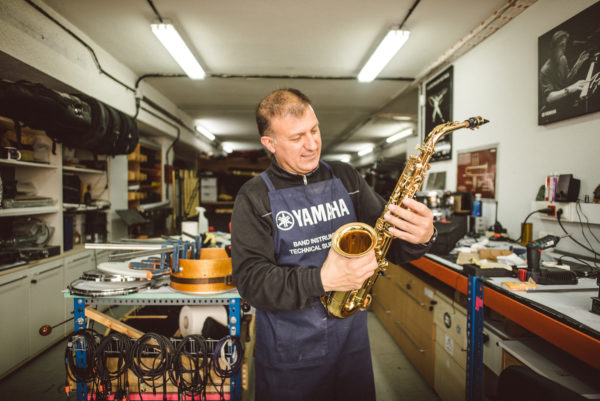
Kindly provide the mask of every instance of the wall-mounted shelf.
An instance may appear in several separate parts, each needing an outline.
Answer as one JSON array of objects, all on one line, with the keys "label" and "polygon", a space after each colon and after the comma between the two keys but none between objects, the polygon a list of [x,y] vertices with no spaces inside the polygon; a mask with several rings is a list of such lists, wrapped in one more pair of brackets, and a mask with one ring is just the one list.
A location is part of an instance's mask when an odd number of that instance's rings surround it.
[{"label": "wall-mounted shelf", "polygon": [[6,165],[18,167],[33,167],[37,168],[56,169],[59,167],[56,165],[41,163],[21,161],[8,159],[0,159],[0,165]]},{"label": "wall-mounted shelf", "polygon": [[[562,222],[581,222],[589,224],[600,224],[600,204],[594,203],[559,202],[535,201],[532,204],[532,210],[537,210],[549,207],[553,207],[556,210],[562,209],[563,213],[561,217]],[[551,216],[541,213],[537,213],[535,217],[545,220],[557,220],[556,214]]]},{"label": "wall-mounted shelf", "polygon": [[46,214],[55,213],[59,211],[59,207],[56,205],[52,206],[37,207],[21,208],[4,208],[0,209],[0,217],[22,216]]},{"label": "wall-mounted shelf", "polygon": [[67,171],[76,173],[93,174],[105,174],[105,171],[101,170],[83,168],[75,167],[64,166],[62,171]]}]

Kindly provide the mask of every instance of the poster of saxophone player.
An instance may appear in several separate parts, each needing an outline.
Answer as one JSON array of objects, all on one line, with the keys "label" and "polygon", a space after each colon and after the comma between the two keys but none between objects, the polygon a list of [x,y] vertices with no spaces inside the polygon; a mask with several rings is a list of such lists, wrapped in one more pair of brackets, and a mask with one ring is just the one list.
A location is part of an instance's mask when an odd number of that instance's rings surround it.
[{"label": "poster of saxophone player", "polygon": [[544,34],[538,38],[538,124],[542,125],[562,120],[600,110],[600,1],[591,6]]},{"label": "poster of saxophone player", "polygon": [[476,193],[482,193],[482,198],[495,199],[495,187],[497,148],[493,147],[491,148],[461,152],[457,153],[457,191]]},{"label": "poster of saxophone player", "polygon": [[[452,65],[425,84],[425,136],[430,132],[438,125],[452,120],[453,74],[453,66]],[[450,160],[452,155],[452,134],[449,134],[438,141],[435,147],[436,151],[431,158],[430,162],[445,160]]]}]

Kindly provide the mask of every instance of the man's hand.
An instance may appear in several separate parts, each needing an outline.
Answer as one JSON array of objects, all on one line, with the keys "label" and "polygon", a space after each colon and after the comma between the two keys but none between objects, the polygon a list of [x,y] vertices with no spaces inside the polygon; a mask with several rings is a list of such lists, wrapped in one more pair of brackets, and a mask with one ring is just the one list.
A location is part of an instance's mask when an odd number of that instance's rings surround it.
[{"label": "man's hand", "polygon": [[345,257],[330,249],[329,253],[321,269],[321,279],[325,291],[347,291],[360,288],[366,279],[370,277],[378,267],[374,252],[372,251],[360,257],[352,258]]},{"label": "man's hand", "polygon": [[407,198],[402,202],[406,209],[396,205],[389,205],[388,210],[390,211],[383,218],[394,227],[390,227],[390,233],[395,237],[414,244],[420,244],[427,243],[431,238],[434,232],[433,219],[433,215],[430,209],[424,204],[412,199]]}]

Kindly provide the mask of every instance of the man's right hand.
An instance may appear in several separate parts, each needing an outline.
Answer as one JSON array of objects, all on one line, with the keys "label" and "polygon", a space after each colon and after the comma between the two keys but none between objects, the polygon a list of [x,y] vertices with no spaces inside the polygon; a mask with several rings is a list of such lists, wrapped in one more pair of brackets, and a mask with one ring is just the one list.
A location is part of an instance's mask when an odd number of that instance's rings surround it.
[{"label": "man's right hand", "polygon": [[378,266],[376,260],[374,250],[360,257],[352,258],[345,257],[330,249],[329,253],[321,269],[321,278],[323,286],[326,292],[331,291],[346,291],[358,289],[363,285],[364,281],[373,275]]}]

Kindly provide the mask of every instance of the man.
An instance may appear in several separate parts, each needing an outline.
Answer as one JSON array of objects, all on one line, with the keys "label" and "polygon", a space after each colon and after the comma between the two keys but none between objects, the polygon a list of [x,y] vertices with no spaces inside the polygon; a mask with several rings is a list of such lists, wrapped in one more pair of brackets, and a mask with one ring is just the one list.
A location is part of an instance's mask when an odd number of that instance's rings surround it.
[{"label": "man", "polygon": [[572,102],[568,100],[572,95],[580,93],[586,82],[585,80],[574,80],[581,67],[588,59],[590,55],[588,51],[582,51],[579,55],[574,65],[570,68],[566,55],[566,49],[569,38],[569,34],[565,31],[559,30],[552,35],[552,48],[550,56],[544,63],[540,70],[539,78],[540,82],[541,102],[545,110],[561,105],[564,107],[570,107]]},{"label": "man", "polygon": [[[258,104],[256,116],[261,142],[275,156],[272,164],[265,172],[247,182],[237,194],[232,217],[232,256],[234,281],[242,297],[256,309],[255,388],[256,400],[328,400],[375,400],[374,384],[366,322],[366,312],[362,311],[344,319],[329,316],[318,298],[330,291],[346,291],[359,288],[378,266],[373,251],[361,257],[346,258],[330,250],[331,234],[339,227],[347,222],[360,221],[373,225],[387,202],[373,192],[356,170],[344,163],[326,164],[320,161],[321,139],[318,120],[307,97],[296,89],[282,89],[270,94]],[[395,227],[389,230],[396,238],[388,255],[392,261],[403,262],[421,257],[427,250],[434,233],[432,213],[426,206],[413,200],[407,200],[404,205],[411,210],[391,206],[386,220]]]}]

